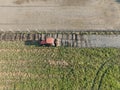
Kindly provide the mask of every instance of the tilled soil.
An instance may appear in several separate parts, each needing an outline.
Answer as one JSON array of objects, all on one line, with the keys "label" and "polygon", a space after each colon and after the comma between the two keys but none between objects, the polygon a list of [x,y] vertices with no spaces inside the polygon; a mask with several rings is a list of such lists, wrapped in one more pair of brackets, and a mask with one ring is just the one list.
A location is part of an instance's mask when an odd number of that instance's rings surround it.
[{"label": "tilled soil", "polygon": [[3,1],[4,0],[0,1],[0,12],[1,10],[0,18],[1,16],[0,23],[0,29],[6,31],[11,31],[24,30],[22,31],[29,30],[34,30],[39,29],[39,31],[59,30],[66,30],[64,31],[70,30],[74,30],[72,31],[79,30],[87,30],[85,29],[94,30],[113,30],[118,29],[119,31],[120,25],[120,6],[119,1],[113,0],[15,0]]}]

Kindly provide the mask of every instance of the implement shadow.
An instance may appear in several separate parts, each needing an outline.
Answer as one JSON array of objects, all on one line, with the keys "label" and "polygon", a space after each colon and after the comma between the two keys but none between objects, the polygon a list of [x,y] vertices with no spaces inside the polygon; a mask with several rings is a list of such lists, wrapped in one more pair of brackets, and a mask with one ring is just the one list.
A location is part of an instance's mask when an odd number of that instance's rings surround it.
[{"label": "implement shadow", "polygon": [[120,3],[120,0],[116,0],[116,2]]},{"label": "implement shadow", "polygon": [[39,40],[26,40],[24,43],[24,44],[29,46],[33,45],[38,47],[39,45],[40,47]]},{"label": "implement shadow", "polygon": [[56,46],[46,45],[40,45],[40,40],[27,40],[23,43],[28,46],[33,46],[31,45],[38,47],[44,46],[45,47],[54,47]]}]

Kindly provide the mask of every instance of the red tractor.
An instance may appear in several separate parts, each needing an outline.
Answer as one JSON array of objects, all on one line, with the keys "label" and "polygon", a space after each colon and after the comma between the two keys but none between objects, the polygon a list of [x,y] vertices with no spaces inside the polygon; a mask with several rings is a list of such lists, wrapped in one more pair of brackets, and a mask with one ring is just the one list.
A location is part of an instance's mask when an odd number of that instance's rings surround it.
[{"label": "red tractor", "polygon": [[57,39],[55,39],[51,37],[48,37],[44,40],[40,40],[40,46],[61,46],[59,44],[59,40]]},{"label": "red tractor", "polygon": [[44,40],[40,40],[40,45],[43,46],[54,46],[54,38],[49,37]]}]

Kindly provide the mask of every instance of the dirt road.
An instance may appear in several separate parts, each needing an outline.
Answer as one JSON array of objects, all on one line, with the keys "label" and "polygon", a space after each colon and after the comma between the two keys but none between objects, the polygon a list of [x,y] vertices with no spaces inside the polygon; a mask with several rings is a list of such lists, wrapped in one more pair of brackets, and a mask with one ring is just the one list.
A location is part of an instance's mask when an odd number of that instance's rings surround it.
[{"label": "dirt road", "polygon": [[5,31],[12,31],[31,30],[40,30],[44,31],[55,30],[73,30],[71,31],[80,30],[116,30],[120,29],[120,5],[119,0],[0,0],[0,30]]}]

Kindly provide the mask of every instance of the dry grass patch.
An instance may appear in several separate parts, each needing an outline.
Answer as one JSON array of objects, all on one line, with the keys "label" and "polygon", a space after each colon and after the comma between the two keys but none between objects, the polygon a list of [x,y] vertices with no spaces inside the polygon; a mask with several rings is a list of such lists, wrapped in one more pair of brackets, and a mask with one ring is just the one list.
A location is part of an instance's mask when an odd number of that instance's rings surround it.
[{"label": "dry grass patch", "polygon": [[62,60],[60,61],[52,60],[48,60],[48,63],[51,65],[58,66],[56,65],[64,66],[68,66],[69,65],[66,61]]}]

